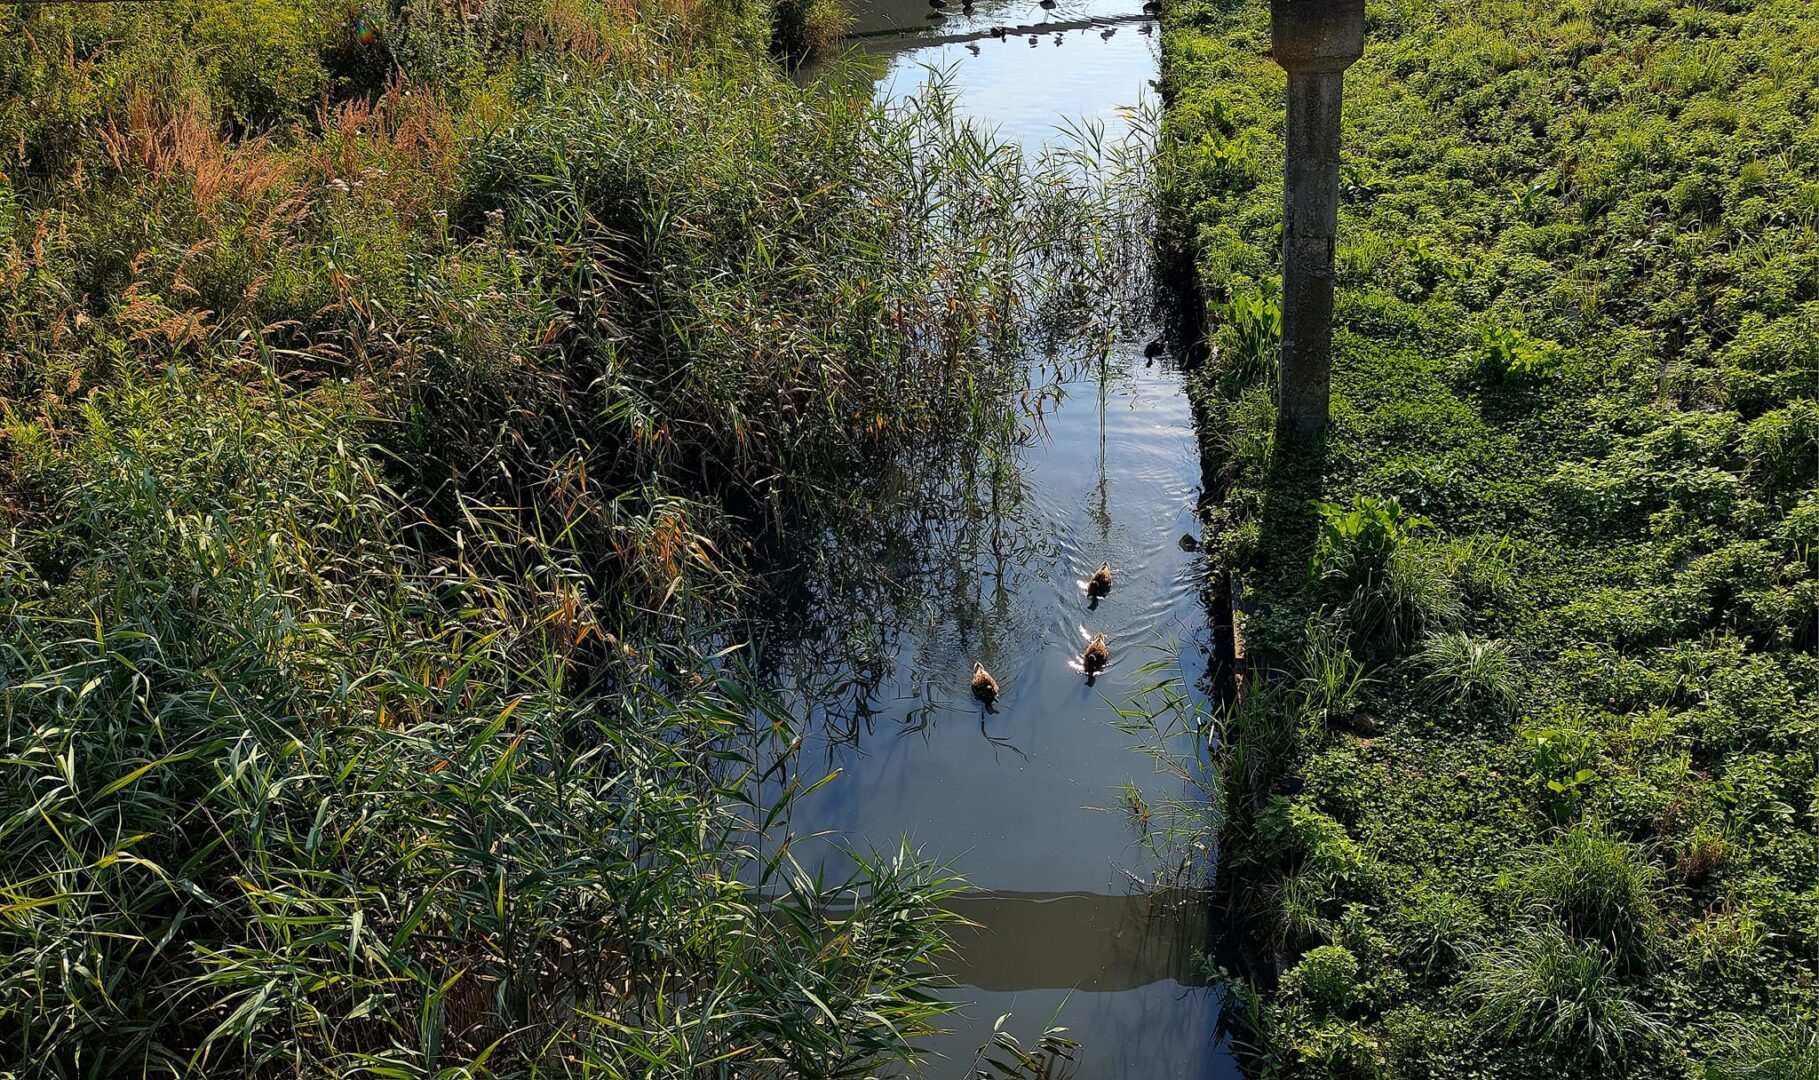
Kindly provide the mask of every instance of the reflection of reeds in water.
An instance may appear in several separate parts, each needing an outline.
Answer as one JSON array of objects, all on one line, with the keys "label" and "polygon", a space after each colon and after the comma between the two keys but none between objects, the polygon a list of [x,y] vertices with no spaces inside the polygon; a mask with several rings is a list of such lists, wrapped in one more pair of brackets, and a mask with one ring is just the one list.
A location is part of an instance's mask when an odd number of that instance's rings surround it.
[{"label": "reflection of reeds in water", "polygon": [[1136,669],[1136,678],[1156,677],[1142,684],[1118,710],[1114,724],[1133,738],[1135,747],[1154,761],[1158,771],[1176,781],[1178,795],[1167,797],[1145,795],[1130,783],[1121,788],[1121,805],[1105,809],[1129,815],[1137,844],[1148,853],[1152,871],[1144,886],[1167,895],[1196,895],[1209,884],[1222,816],[1221,781],[1209,744],[1217,720],[1213,706],[1179,679],[1179,654],[1174,646],[1147,646],[1156,656]]},{"label": "reflection of reeds in water", "polygon": [[908,694],[919,703],[899,712],[905,725],[921,724],[965,692],[962,684],[943,685],[924,677],[945,674],[945,656],[957,650],[990,666],[1002,657],[1004,635],[1020,633],[1007,571],[1052,561],[1058,554],[1028,499],[1024,473],[1017,465],[1018,447],[999,440],[951,475],[924,472],[920,489],[901,491],[889,511],[844,523],[821,537],[813,552],[814,570],[802,578],[787,620],[767,627],[777,648],[760,650],[775,673],[816,706],[816,712],[848,738],[858,738],[867,728],[879,692],[898,672],[898,659],[907,647]]},{"label": "reflection of reeds in water", "polygon": [[[1116,992],[1168,981],[1188,986],[1208,985],[1207,970],[1200,960],[1208,931],[1204,891],[1160,889],[1111,894],[1078,891],[1033,891],[951,888],[939,899],[955,948],[939,964],[944,975],[954,983],[988,991],[1071,989],[1092,993]],[[829,901],[821,909],[836,922],[847,913],[839,901]]]},{"label": "reflection of reeds in water", "polygon": [[1196,892],[1136,892],[1114,895],[1083,892],[1031,892],[970,890],[948,897],[942,908],[964,920],[954,932],[955,955],[943,970],[961,984],[985,990],[1074,989],[1094,993],[1126,990],[1166,980],[1196,986],[1205,981],[1198,958],[1206,936],[1204,897]]},{"label": "reflection of reeds in water", "polygon": [[[1029,159],[1016,146],[976,134],[956,116],[941,78],[921,98],[897,108],[915,111],[924,145],[902,151],[930,155],[917,198],[940,228],[906,231],[903,258],[929,266],[931,244],[974,238],[932,259],[965,263],[951,281],[990,281],[996,293],[947,296],[947,304],[990,303],[992,333],[959,340],[946,337],[939,319],[912,340],[931,360],[996,374],[996,392],[980,393],[923,439],[895,446],[876,476],[854,487],[848,511],[806,542],[798,535],[775,560],[789,565],[765,624],[755,628],[762,676],[791,689],[833,734],[854,741],[870,730],[905,647],[911,680],[889,710],[907,728],[922,726],[965,695],[964,680],[947,686],[946,655],[956,648],[989,666],[1003,656],[1006,637],[1036,632],[1017,624],[1010,570],[1052,560],[1058,552],[1031,505],[1021,457],[1062,395],[1059,383],[1098,367],[1103,413],[1106,356],[1119,335],[1147,312],[1149,202],[1144,177],[1148,127],[1114,146],[1098,125],[1071,128],[1060,145]],[[1095,526],[1104,536],[1111,528],[1102,454]]]}]

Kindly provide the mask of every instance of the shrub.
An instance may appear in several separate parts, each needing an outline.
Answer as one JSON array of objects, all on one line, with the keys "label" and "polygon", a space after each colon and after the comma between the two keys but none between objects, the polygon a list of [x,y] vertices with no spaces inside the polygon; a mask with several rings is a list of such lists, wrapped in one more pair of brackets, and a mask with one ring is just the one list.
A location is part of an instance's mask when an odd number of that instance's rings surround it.
[{"label": "shrub", "polygon": [[1723,979],[1740,986],[1760,983],[1765,973],[1763,948],[1770,942],[1770,929],[1748,909],[1735,909],[1726,904],[1693,925],[1687,933],[1684,954],[1690,956],[1702,974]]},{"label": "shrub", "polygon": [[1543,800],[1557,820],[1565,820],[1577,809],[1585,793],[1585,786],[1597,778],[1597,772],[1590,767],[1596,753],[1595,740],[1584,732],[1570,728],[1535,728],[1522,731],[1521,738],[1529,745],[1534,776],[1544,794]]},{"label": "shrub", "polygon": [[1198,148],[1202,182],[1209,191],[1229,193],[1243,192],[1255,186],[1263,174],[1265,167],[1263,158],[1256,145],[1257,141],[1247,129],[1229,137],[1218,131],[1210,132],[1203,137]]},{"label": "shrub", "polygon": [[1795,508],[1783,519],[1778,530],[1780,538],[1795,558],[1819,570],[1819,491],[1807,493]]},{"label": "shrub", "polygon": [[1310,1030],[1295,1033],[1292,1042],[1293,1063],[1290,1074],[1342,1078],[1346,1080],[1368,1080],[1389,1075],[1381,1039],[1370,1031],[1365,1025],[1355,1021],[1332,1021],[1315,1026]]},{"label": "shrub", "polygon": [[1740,449],[1748,464],[1751,477],[1768,492],[1779,494],[1797,493],[1810,488],[1819,472],[1819,406],[1810,401],[1797,401],[1786,407],[1769,412],[1749,423],[1743,432]]},{"label": "shrub", "polygon": [[1221,323],[1217,335],[1221,369],[1235,385],[1272,381],[1281,345],[1282,315],[1279,300],[1253,290],[1216,307]]},{"label": "shrub", "polygon": [[1447,889],[1438,887],[1423,887],[1406,896],[1399,914],[1402,921],[1402,937],[1411,951],[1414,965],[1432,975],[1436,969],[1453,965],[1465,956],[1467,946],[1485,927],[1487,920],[1484,912],[1475,901]]},{"label": "shrub", "polygon": [[1344,1011],[1357,997],[1358,959],[1347,949],[1338,945],[1325,945],[1310,950],[1284,975],[1285,989],[1292,994],[1296,994],[1323,1010]]},{"label": "shrub", "polygon": [[1533,338],[1521,330],[1497,325],[1483,327],[1474,357],[1475,368],[1482,379],[1489,383],[1542,381],[1557,373],[1561,365],[1561,347],[1555,343]]},{"label": "shrub", "polygon": [[1347,832],[1343,824],[1302,801],[1279,796],[1273,799],[1258,821],[1258,832],[1265,849],[1277,855],[1282,862],[1304,873],[1322,903],[1331,906],[1350,898],[1369,896],[1379,885],[1380,875],[1374,860]]},{"label": "shrub", "polygon": [[846,31],[851,19],[844,6],[837,0],[775,0],[772,9],[772,50],[787,58],[798,60],[834,45]]},{"label": "shrub", "polygon": [[1347,590],[1374,587],[1388,575],[1389,561],[1416,529],[1432,526],[1426,518],[1406,513],[1397,498],[1381,499],[1360,494],[1350,507],[1329,503],[1316,503],[1321,521],[1315,544],[1311,569],[1315,578],[1339,581]]}]

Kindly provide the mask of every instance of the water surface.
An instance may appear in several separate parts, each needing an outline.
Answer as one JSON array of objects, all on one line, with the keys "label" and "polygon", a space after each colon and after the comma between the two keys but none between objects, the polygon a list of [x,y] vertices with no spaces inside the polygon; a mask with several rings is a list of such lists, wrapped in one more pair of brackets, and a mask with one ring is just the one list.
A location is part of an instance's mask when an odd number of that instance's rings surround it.
[{"label": "water surface", "polygon": [[[817,631],[761,644],[781,683],[818,702],[800,763],[804,775],[839,770],[839,777],[795,806],[789,826],[799,836],[798,859],[836,861],[845,847],[894,849],[902,839],[952,867],[976,889],[951,905],[981,929],[958,933],[949,996],[965,1004],[951,1034],[932,1043],[929,1076],[961,1076],[1001,1014],[1027,1048],[1052,1021],[1082,1043],[1073,1076],[1099,1078],[1237,1077],[1216,1032],[1219,1002],[1200,961],[1208,928],[1204,908],[1137,887],[1157,869],[1131,804],[1187,796],[1114,726],[1115,709],[1164,677],[1200,686],[1209,650],[1200,558],[1182,538],[1198,536],[1199,454],[1180,375],[1166,359],[1149,363],[1142,346],[1159,328],[1137,325],[1105,355],[1054,358],[1066,375],[1059,405],[1046,408],[1030,439],[1001,470],[984,463],[918,531],[877,541],[883,581],[829,585]],[[857,9],[855,49],[873,63],[878,95],[896,101],[921,92],[933,69],[949,82],[961,111],[1033,150],[1064,126],[1098,125],[1116,139],[1152,90],[1157,39],[1132,0],[1096,0],[1045,11],[1035,2],[979,2],[974,15],[928,19],[928,4],[881,0]],[[1081,648],[1092,633],[1105,633],[1112,647],[1111,667],[1090,686],[1078,667]],[[968,677],[976,660],[997,675],[1004,695],[990,715],[969,697]],[[1113,594],[1093,607],[1082,585],[1101,560],[1116,568]]]}]

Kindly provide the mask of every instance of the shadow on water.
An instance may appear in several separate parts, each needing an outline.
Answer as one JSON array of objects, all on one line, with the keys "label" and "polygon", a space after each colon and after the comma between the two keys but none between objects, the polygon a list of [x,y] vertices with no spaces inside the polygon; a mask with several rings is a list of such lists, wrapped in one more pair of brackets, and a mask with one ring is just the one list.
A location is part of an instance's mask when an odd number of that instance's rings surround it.
[{"label": "shadow on water", "polygon": [[[1070,1076],[1150,1078],[1237,1076],[1218,1032],[1220,994],[1207,980],[1204,870],[1186,893],[1147,887],[1174,873],[1134,823],[1129,807],[1196,797],[1137,750],[1116,723],[1122,705],[1163,679],[1201,688],[1213,646],[1204,604],[1205,568],[1194,546],[1201,495],[1199,446],[1175,357],[1146,357],[1145,345],[1162,327],[1145,268],[1138,290],[1146,299],[1110,321],[1027,328],[1029,380],[994,436],[968,454],[933,445],[864,482],[867,500],[824,535],[800,536],[766,555],[773,567],[770,617],[754,631],[758,671],[806,721],[789,770],[806,785],[827,774],[834,778],[794,804],[782,829],[802,865],[837,876],[848,849],[912,847],[948,865],[976,888],[948,902],[973,927],[957,932],[946,994],[961,1005],[949,1035],[928,1043],[930,1076],[960,1076],[1004,1013],[1027,1046],[1052,1022],[1081,1044]],[[944,72],[959,110],[1033,152],[1067,124],[1077,142],[1117,141],[1139,126],[1156,68],[1155,37],[1137,32],[1138,3],[979,3],[972,15],[926,20],[927,3],[892,0],[859,11],[859,30],[922,26],[922,31],[858,42],[880,97],[898,103],[917,96],[933,70]],[[968,679],[976,661],[996,675],[1002,696],[989,714],[971,696]],[[1080,658],[1093,634],[1107,635],[1111,661],[1089,686]],[[1006,39],[965,40],[991,25],[1038,26],[1038,48]],[[1101,561],[1114,567],[1116,586],[1095,605],[1085,583]],[[1178,750],[1193,758],[1197,732],[1184,732]],[[851,78],[855,66],[841,62],[821,71]]]},{"label": "shadow on water", "polygon": [[[946,907],[977,926],[954,932],[955,958],[947,973],[962,985],[997,992],[1040,989],[1101,993],[1126,991],[1169,980],[1185,988],[1205,985],[1205,970],[1201,960],[1202,929],[1197,898],[1181,894],[1026,893],[974,891],[952,899]],[[1069,941],[1072,948],[1055,948],[1056,941]]]}]

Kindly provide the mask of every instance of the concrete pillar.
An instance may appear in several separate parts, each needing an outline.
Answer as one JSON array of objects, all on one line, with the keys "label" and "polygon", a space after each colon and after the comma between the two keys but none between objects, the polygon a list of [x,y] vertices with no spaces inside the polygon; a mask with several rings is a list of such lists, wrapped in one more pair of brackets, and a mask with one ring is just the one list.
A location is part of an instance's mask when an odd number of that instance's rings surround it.
[{"label": "concrete pillar", "polygon": [[1338,199],[1339,146],[1343,71],[1362,55],[1364,35],[1364,0],[1271,0],[1273,57],[1288,72],[1287,141],[1284,195],[1282,337],[1278,374],[1279,432],[1294,436],[1316,435],[1325,429],[1329,412],[1334,253]]}]

